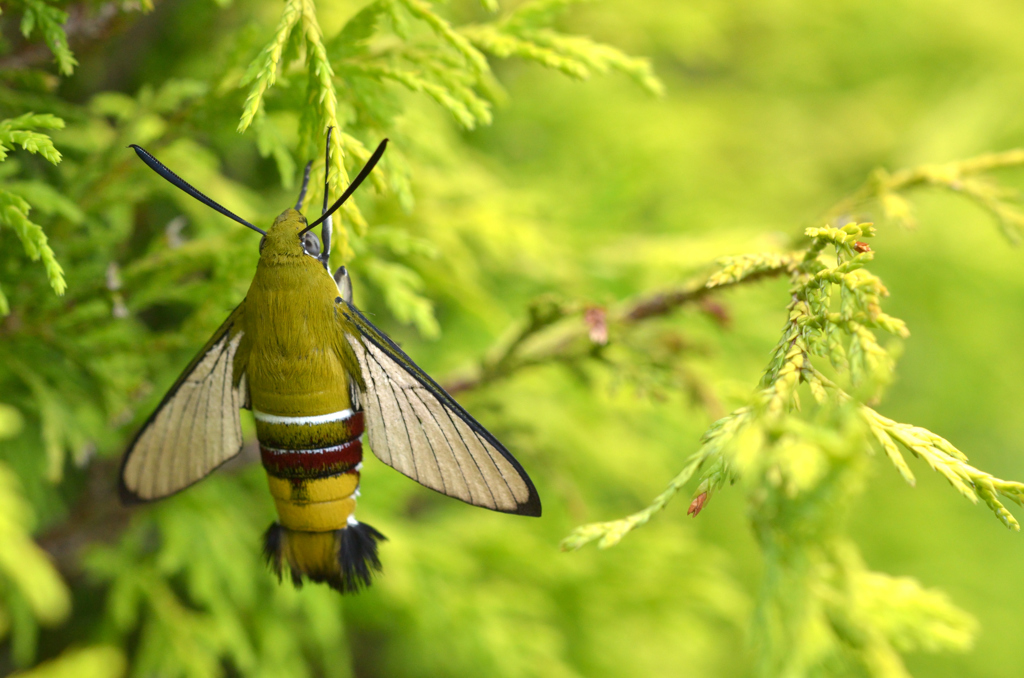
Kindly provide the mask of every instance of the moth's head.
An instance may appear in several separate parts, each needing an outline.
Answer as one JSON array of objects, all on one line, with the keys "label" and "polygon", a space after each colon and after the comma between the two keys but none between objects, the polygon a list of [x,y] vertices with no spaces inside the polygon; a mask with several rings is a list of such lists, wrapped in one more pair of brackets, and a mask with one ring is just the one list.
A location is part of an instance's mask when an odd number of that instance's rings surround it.
[{"label": "moth's head", "polygon": [[322,248],[320,241],[316,234],[312,231],[303,232],[307,227],[307,219],[295,209],[289,207],[277,217],[270,229],[263,237],[260,242],[260,257],[266,256],[283,257],[296,257],[304,254],[316,259],[320,258]]}]

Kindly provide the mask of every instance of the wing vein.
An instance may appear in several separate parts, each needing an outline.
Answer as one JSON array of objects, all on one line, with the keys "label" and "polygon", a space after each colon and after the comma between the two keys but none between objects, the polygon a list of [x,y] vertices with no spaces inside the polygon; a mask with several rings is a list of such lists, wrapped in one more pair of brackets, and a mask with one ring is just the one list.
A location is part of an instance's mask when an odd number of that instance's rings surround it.
[{"label": "wing vein", "polygon": [[[426,433],[422,420],[409,401],[409,395],[406,388],[399,386],[400,390],[405,398],[407,409],[417,420],[424,432],[424,439],[434,461],[445,494],[447,494],[447,484],[445,480],[443,471],[437,459],[437,455],[430,438]],[[413,466],[417,467],[418,457],[409,428],[409,424],[405,410],[399,405],[399,411],[402,416],[410,451],[413,457]],[[372,352],[367,349],[366,354],[371,358],[388,380],[388,384],[397,403],[398,399],[393,382],[384,366]],[[419,481],[419,469],[417,468],[415,480]]]},{"label": "wing vein", "polygon": [[[167,454],[169,437],[164,439],[164,444],[160,446],[160,453],[156,470],[157,475],[150,480],[151,487],[163,480],[175,469],[176,455],[172,453],[180,448],[179,443],[184,428],[180,423],[183,414],[188,411],[192,404],[196,391],[194,384],[203,382],[200,380],[193,380],[187,379],[183,385],[189,389],[181,409],[173,406],[164,422],[164,427],[174,426],[173,442],[169,446],[171,453]],[[187,432],[190,437],[195,426],[193,420],[193,426]],[[179,423],[178,427],[173,425]],[[201,366],[201,361],[197,368]]]},{"label": "wing vein", "polygon": [[[540,515],[539,497],[528,475],[511,453],[388,337],[376,327],[352,304],[339,299],[340,316],[358,332],[345,328],[349,342],[355,349],[365,376],[363,394],[373,393],[367,404],[376,401],[376,407],[368,407],[367,427],[372,443],[376,440],[382,461],[427,486],[472,504],[506,512]],[[411,458],[394,451],[401,450],[399,425],[403,426]],[[426,450],[430,450],[435,470],[430,469]],[[461,457],[469,454],[471,464]]]},{"label": "wing vein", "polygon": [[[378,416],[374,418],[382,421],[381,426],[383,426],[383,406],[380,399],[379,389],[376,388],[376,381],[369,366],[368,359],[371,357],[368,349],[363,346],[363,354],[366,361],[366,376],[368,376],[373,386],[371,390],[377,405]],[[388,458],[386,462],[390,464],[393,461],[391,451],[388,445],[388,438],[386,430],[384,432],[384,444],[385,450],[381,451],[387,454]],[[378,451],[374,450],[375,454]]]},{"label": "wing vein", "polygon": [[[484,485],[487,489],[496,508],[498,503],[490,484],[480,465],[467,442],[462,433],[453,419],[451,413],[447,407],[442,407],[442,409],[450,421],[455,432],[466,449],[467,453],[475,465]],[[486,447],[484,451],[486,454]]]},{"label": "wing vein", "polygon": [[486,440],[481,437],[479,433],[471,429],[470,429],[481,445],[485,452],[487,452],[488,459],[494,467],[496,471],[508,489],[511,497],[518,504],[519,500],[506,475],[498,464],[493,455],[486,451],[489,444]]},{"label": "wing vein", "polygon": [[430,415],[441,434],[442,439],[446,442],[452,454],[454,460],[469,494],[472,499],[472,488],[466,475],[459,457],[451,443],[430,407],[425,403],[419,393],[415,393],[417,398],[423,407]]},{"label": "wing vein", "polygon": [[412,469],[416,476],[410,476],[419,483],[419,470],[416,463],[416,452],[412,442],[412,438],[401,402],[395,389],[394,381],[375,358],[375,361],[382,370],[386,382],[392,394],[395,406],[401,419],[401,425],[406,437],[409,447],[408,447],[412,465]]},{"label": "wing vein", "polygon": [[[190,424],[186,441],[188,446],[183,459],[178,446],[178,439],[175,440],[175,449],[179,454],[168,455],[171,463],[170,475],[171,485],[178,485],[181,481],[179,475],[183,473],[186,479],[191,473],[191,465],[195,448],[193,444],[203,396],[205,396],[207,405],[202,411],[203,425],[200,431],[200,443],[205,446],[209,428],[209,409],[208,404],[212,389],[206,387],[210,380],[215,377],[217,367],[224,354],[223,338],[220,343],[220,350],[216,353],[213,364],[206,375],[195,381],[185,408],[181,412],[176,422],[169,422],[173,425],[177,424],[180,430],[186,422]],[[166,485],[168,479],[165,476],[164,481]]]},{"label": "wing vein", "polygon": [[[418,393],[414,391],[418,400],[424,408],[430,415],[442,438],[448,446],[465,485],[470,498],[472,498],[472,491],[471,486],[460,461],[459,457],[439,422],[431,409],[423,400]],[[366,349],[366,355],[375,362],[385,375],[386,371],[377,358],[369,349]],[[438,463],[438,468],[442,478],[442,483],[444,483],[444,475]],[[436,454],[431,444],[431,450],[435,458],[435,463],[437,463]]]},{"label": "wing vein", "polygon": [[[206,406],[203,412],[203,424],[201,442],[203,446],[203,462],[207,463],[210,447],[208,439],[210,431],[210,404],[213,393],[213,388],[205,388],[206,402]],[[191,474],[193,470],[193,457],[195,450],[190,446],[188,454],[188,463],[187,473]],[[214,363],[210,376],[216,379],[216,374],[223,352],[221,351]],[[204,384],[210,377],[203,380]],[[225,341],[227,334],[223,340],[221,341]]]},{"label": "wing vein", "polygon": [[[416,466],[416,457],[411,435],[409,431],[407,422],[392,380],[388,372],[376,357],[368,349],[366,353],[368,357],[374,361],[381,373],[388,387],[391,392],[394,403],[399,415],[402,419],[401,424],[404,430],[409,446],[410,460],[416,476],[408,476],[419,482],[419,472]],[[390,427],[383,422],[383,411],[381,417],[386,439],[390,440]],[[394,455],[390,455],[393,459]]]},{"label": "wing vein", "polygon": [[[410,410],[424,432],[424,436],[427,446],[430,451],[441,482],[444,493],[447,495],[448,493],[447,483],[445,479],[445,475],[438,460],[436,452],[430,438],[426,433],[426,424],[422,418],[410,402]],[[413,391],[417,398],[424,407],[424,409],[428,409],[419,397],[417,392]]]},{"label": "wing vein", "polygon": [[232,333],[242,308],[241,304],[188,366],[141,429],[129,447],[121,466],[121,494],[126,501],[146,501],[169,495],[199,480],[221,463],[240,452],[241,431],[236,404],[238,397],[233,388],[233,359],[239,348],[241,331]]}]

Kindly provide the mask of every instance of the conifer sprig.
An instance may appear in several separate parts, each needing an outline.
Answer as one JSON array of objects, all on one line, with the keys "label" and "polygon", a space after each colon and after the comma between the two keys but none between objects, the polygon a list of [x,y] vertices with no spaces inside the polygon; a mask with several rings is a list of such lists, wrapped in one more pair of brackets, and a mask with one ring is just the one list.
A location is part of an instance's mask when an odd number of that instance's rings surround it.
[{"label": "conifer sprig", "polygon": [[[697,515],[715,492],[727,484],[739,484],[748,498],[752,525],[765,559],[765,573],[754,618],[753,633],[761,675],[808,675],[828,666],[848,666],[875,676],[907,676],[899,653],[915,649],[965,649],[971,644],[977,623],[938,594],[915,583],[868,571],[850,540],[841,535],[842,516],[862,486],[871,442],[880,447],[905,479],[913,485],[914,477],[899,449],[900,445],[924,461],[974,503],[982,499],[1004,524],[1018,531],[1020,526],[998,497],[1022,504],[1024,484],[998,479],[968,464],[966,456],[946,440],[928,430],[887,419],[863,401],[875,401],[892,376],[895,361],[876,336],[877,331],[903,338],[909,334],[904,323],[882,311],[881,301],[888,293],[880,279],[868,270],[874,254],[864,241],[876,233],[871,223],[806,228],[806,246],[787,268],[791,280],[787,321],[751,402],[714,423],[671,484],[646,507],[622,519],[580,526],[562,541],[562,549],[577,549],[594,541],[600,549],[613,546],[664,508],[700,471],[701,477],[688,513]],[[781,264],[765,256],[749,255],[721,260],[708,282],[750,280],[763,266]],[[828,358],[838,379],[829,379],[815,364],[816,358]],[[806,653],[808,633],[818,639],[815,653]],[[800,404],[803,390],[811,401]]]},{"label": "conifer sprig", "polygon": [[[67,287],[63,270],[56,257],[41,226],[29,219],[31,205],[24,197],[4,188],[0,185],[0,224],[9,228],[17,235],[27,256],[33,261],[42,261],[50,285],[56,294],[63,295]],[[61,156],[54,146],[49,136],[35,129],[55,130],[64,128],[64,121],[50,114],[27,113],[15,118],[0,121],[0,162],[6,160],[10,152],[19,147],[28,152],[40,155],[53,164],[60,163]],[[0,316],[7,315],[10,309],[7,298],[0,289]]]},{"label": "conifer sprig", "polygon": [[1009,529],[1020,531],[1020,525],[999,499],[1000,495],[1019,505],[1024,505],[1024,483],[999,479],[970,465],[966,455],[942,437],[924,428],[896,422],[881,415],[869,407],[861,406],[860,413],[867,423],[873,436],[908,483],[914,485],[915,479],[895,443],[903,447],[949,481],[952,486],[973,503],[981,499]]},{"label": "conifer sprig", "polygon": [[655,75],[649,60],[629,56],[617,49],[581,36],[564,35],[549,28],[550,24],[571,5],[578,4],[584,0],[535,0],[524,3],[504,17],[494,22],[463,27],[461,31],[477,48],[499,58],[517,57],[556,69],[575,79],[586,80],[593,73],[621,72],[634,80],[651,94],[662,95],[665,87]]},{"label": "conifer sprig", "polygon": [[[798,408],[798,387],[804,383],[820,406],[841,407],[858,399],[824,376],[812,363],[813,356],[826,357],[861,397],[875,398],[891,378],[895,361],[874,335],[877,330],[905,339],[909,334],[904,322],[881,311],[881,299],[889,294],[879,278],[865,269],[875,254],[859,239],[872,237],[876,232],[872,224],[848,224],[840,228],[830,226],[806,228],[804,235],[809,241],[797,265],[788,266],[792,281],[788,319],[750,405],[740,408],[711,427],[704,437],[701,450],[688,460],[683,470],[647,508],[620,520],[581,526],[562,542],[564,548],[575,549],[595,540],[602,549],[618,543],[628,532],[644,524],[669,501],[705,463],[712,467],[698,493],[719,488],[726,479],[742,475],[737,469],[749,466],[752,449],[759,449],[765,426],[773,426]],[[1019,504],[1024,496],[1024,484],[998,479],[967,464],[966,456],[943,438],[927,430],[887,419],[865,404],[858,404],[857,412],[880,447],[905,479],[913,485],[914,477],[898,449],[897,442],[923,460],[974,503],[981,498],[1008,527],[1019,531],[1019,524],[999,500],[999,494]],[[739,281],[769,267],[794,261],[793,255],[747,255],[719,260],[720,269],[709,277],[707,285]],[[824,253],[827,247],[834,250],[834,255]]]},{"label": "conifer sprig", "polygon": [[42,0],[20,0],[23,10],[20,28],[22,35],[26,38],[30,38],[37,27],[50,50],[53,54],[58,66],[59,73],[64,76],[71,75],[78,63],[70,49],[64,26],[68,19],[68,13]]},{"label": "conifer sprig", "polygon": [[[295,168],[267,111],[270,90],[293,73],[292,62],[302,60],[306,77],[298,156],[314,157],[328,125],[334,128],[330,182],[333,191],[341,191],[348,181],[347,165],[352,166],[367,155],[362,139],[393,135],[394,107],[377,91],[379,83],[389,82],[433,99],[467,130],[492,122],[492,103],[499,91],[485,54],[501,57],[517,56],[556,68],[578,79],[613,70],[623,72],[654,93],[662,90],[647,60],[630,57],[611,47],[583,38],[559,34],[546,27],[570,3],[545,1],[526,4],[490,24],[456,26],[440,15],[432,4],[423,0],[374,0],[357,13],[334,38],[324,40],[313,0],[287,0],[273,34],[249,67],[241,83],[249,88],[237,130],[241,132],[255,126],[261,154],[275,158],[283,177]],[[395,149],[372,176],[379,191],[389,186],[398,192],[402,206],[411,206],[408,179],[391,167],[403,165]],[[358,236],[366,236],[367,224],[354,200],[343,207],[346,220]],[[335,239],[340,258],[347,261],[354,253],[342,228]],[[293,85],[285,84],[293,97],[296,93]]]},{"label": "conifer sprig", "polygon": [[[302,49],[304,53],[306,76],[305,106],[302,110],[302,129],[300,145],[300,156],[315,157],[328,127],[341,130],[338,114],[339,103],[334,83],[334,70],[330,62],[313,0],[287,0],[272,38],[250,65],[242,84],[250,86],[238,126],[238,132],[245,132],[264,110],[267,92],[276,84],[280,72],[288,67],[289,55]],[[327,169],[332,190],[339,191],[348,184],[349,176],[345,166],[346,152],[339,134],[331,136],[331,167]],[[349,201],[342,208],[345,216],[360,231],[365,230],[366,222],[354,201]],[[337,229],[337,246],[340,251],[348,251],[347,235],[343,229]]]},{"label": "conifer sprig", "polygon": [[993,216],[1005,237],[1015,245],[1021,241],[1021,232],[1024,227],[1024,212],[1020,211],[1020,192],[1002,185],[986,174],[1003,169],[1024,166],[1024,149],[1013,149],[1008,151],[984,154],[956,162],[927,164],[890,173],[883,169],[876,170],[858,190],[835,205],[826,215],[827,221],[853,215],[874,203],[880,205],[885,216],[906,227],[914,227],[916,223],[913,207],[905,193],[924,187],[935,187],[967,197]]},{"label": "conifer sprig", "polygon": [[256,59],[252,61],[241,84],[251,83],[237,130],[242,133],[249,127],[264,104],[264,95],[276,83],[286,45],[296,25],[302,20],[303,4],[301,0],[289,0],[282,11],[281,17],[272,38],[264,47]]},{"label": "conifer sprig", "polygon": [[[728,483],[739,483],[749,500],[752,525],[764,554],[766,571],[754,619],[754,637],[762,675],[807,675],[828,666],[846,665],[876,676],[908,676],[899,654],[914,649],[965,649],[971,644],[977,625],[969,616],[952,606],[942,594],[924,589],[915,582],[868,571],[852,543],[838,532],[842,516],[864,483],[866,452],[879,447],[911,486],[916,481],[900,447],[926,463],[973,503],[982,500],[1009,529],[1021,528],[1000,498],[1024,505],[1024,483],[999,479],[969,464],[966,455],[941,436],[923,428],[890,420],[871,407],[893,376],[893,351],[879,342],[878,332],[904,339],[909,334],[905,323],[881,310],[887,288],[868,268],[874,255],[865,241],[876,233],[871,223],[846,223],[805,229],[803,250],[785,268],[791,279],[787,321],[751,402],[714,423],[669,486],[646,507],[622,519],[580,526],[561,542],[564,549],[577,549],[591,542],[608,549],[660,511],[700,472],[689,514],[699,514],[713,493]],[[1024,154],[1015,151],[942,166],[928,166],[886,175],[876,173],[858,194],[835,209],[842,214],[872,198],[891,203],[904,199],[898,193],[920,184],[942,185],[985,204],[1003,224],[1015,224],[1012,210],[1001,202],[986,203],[978,196],[1009,196],[1005,190],[984,193],[966,177],[979,172],[1024,163]],[[707,283],[752,280],[763,269],[783,263],[762,254],[723,259]],[[827,357],[836,378],[827,377],[814,360]],[[815,654],[806,654],[808,633],[819,639]],[[804,390],[811,401],[800,404]]]}]

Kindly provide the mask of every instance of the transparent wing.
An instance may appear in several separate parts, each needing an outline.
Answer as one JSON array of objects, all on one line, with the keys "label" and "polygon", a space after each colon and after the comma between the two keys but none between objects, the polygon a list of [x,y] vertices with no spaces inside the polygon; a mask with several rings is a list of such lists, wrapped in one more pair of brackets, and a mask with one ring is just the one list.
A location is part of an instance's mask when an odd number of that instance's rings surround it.
[{"label": "transparent wing", "polygon": [[234,372],[235,356],[242,338],[241,323],[244,301],[228,318],[184,371],[131,443],[122,461],[120,480],[121,498],[127,502],[151,501],[172,494],[200,480],[217,467],[240,452],[242,444],[239,410],[247,401],[248,390],[244,373],[236,379]]},{"label": "transparent wing", "polygon": [[358,328],[360,334],[347,337],[360,365],[365,387],[360,393],[360,403],[365,412],[366,429],[372,451],[383,462],[427,487],[474,505],[503,512],[534,516],[541,515],[540,499],[530,479],[520,464],[502,445],[382,332],[346,301],[340,300],[337,305],[348,321]]}]

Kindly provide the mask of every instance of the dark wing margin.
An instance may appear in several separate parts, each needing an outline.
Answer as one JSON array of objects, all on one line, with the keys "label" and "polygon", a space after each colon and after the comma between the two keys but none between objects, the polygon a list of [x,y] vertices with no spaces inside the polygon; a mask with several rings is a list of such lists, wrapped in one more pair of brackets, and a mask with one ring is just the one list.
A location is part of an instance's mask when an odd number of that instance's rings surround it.
[{"label": "dark wing margin", "polygon": [[365,318],[358,309],[340,298],[336,300],[340,313],[358,329],[360,336],[345,335],[359,362],[365,387],[360,392],[360,403],[366,414],[366,429],[372,451],[383,462],[427,487],[474,505],[502,512],[531,516],[541,516],[540,498],[530,478],[519,463],[498,440],[461,407],[451,396],[409,358],[394,342]]},{"label": "dark wing margin", "polygon": [[248,389],[244,372],[237,364],[236,356],[243,337],[244,301],[231,314],[186,368],[136,435],[122,459],[119,475],[119,492],[122,501],[127,504],[151,501],[173,494],[198,481],[240,452],[243,444],[239,411],[248,401]]}]

